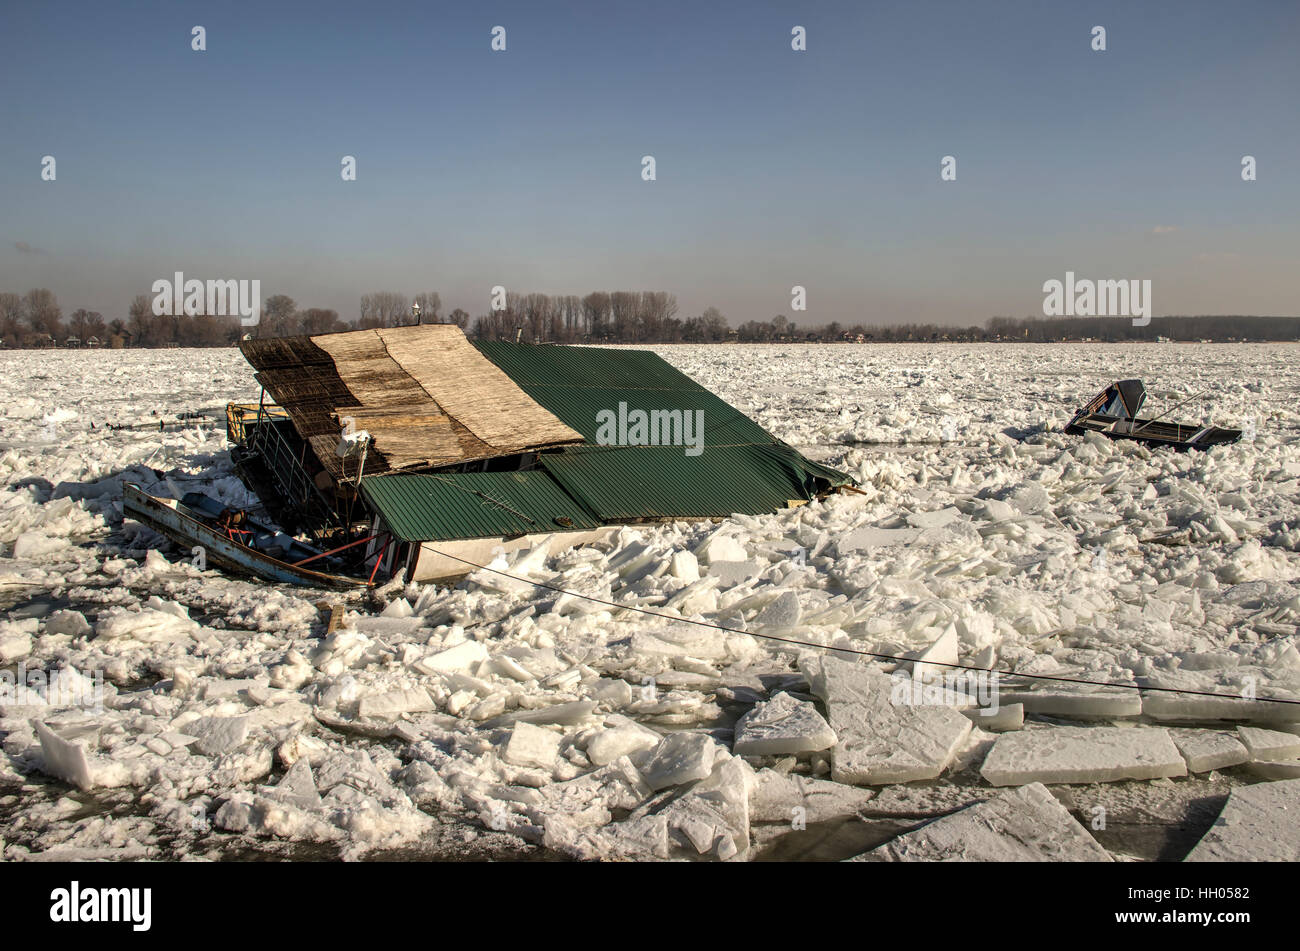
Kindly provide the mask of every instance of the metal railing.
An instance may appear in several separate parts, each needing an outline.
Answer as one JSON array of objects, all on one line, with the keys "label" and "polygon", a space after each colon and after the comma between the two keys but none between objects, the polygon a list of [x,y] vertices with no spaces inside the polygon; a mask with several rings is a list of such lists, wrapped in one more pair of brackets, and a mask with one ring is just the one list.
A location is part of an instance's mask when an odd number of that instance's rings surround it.
[{"label": "metal railing", "polygon": [[228,433],[232,441],[243,447],[250,457],[256,459],[269,477],[280,504],[301,517],[305,527],[314,535],[319,536],[340,525],[334,506],[321,492],[304,466],[305,454],[310,450],[304,441],[296,450],[281,432],[281,425],[289,425],[289,415],[282,407],[264,403],[260,405],[230,404],[227,409]]},{"label": "metal railing", "polygon": [[250,421],[255,422],[266,419],[289,419],[288,412],[276,404],[248,404],[228,403],[226,409],[228,441],[237,445],[244,445],[247,435],[247,425]]}]

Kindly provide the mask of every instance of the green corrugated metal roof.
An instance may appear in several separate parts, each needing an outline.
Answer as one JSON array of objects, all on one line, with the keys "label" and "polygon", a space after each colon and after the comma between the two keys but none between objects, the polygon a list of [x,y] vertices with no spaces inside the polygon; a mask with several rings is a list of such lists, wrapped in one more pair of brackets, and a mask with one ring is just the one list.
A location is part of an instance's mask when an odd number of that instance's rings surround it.
[{"label": "green corrugated metal roof", "polygon": [[[477,347],[531,397],[593,444],[540,454],[541,469],[528,472],[384,475],[365,480],[362,491],[369,503],[401,541],[431,541],[462,538],[512,536],[567,529],[592,529],[603,522],[650,518],[723,517],[732,513],[761,514],[781,509],[792,500],[809,500],[824,487],[852,482],[846,475],[812,462],[652,352],[642,351],[479,342]],[[596,445],[599,413],[606,409],[617,415],[622,402],[627,411],[704,413],[703,452],[686,456],[686,446]]]},{"label": "green corrugated metal roof", "polygon": [[[373,509],[384,519],[393,535],[401,541],[432,541],[467,538],[504,536],[598,528],[599,522],[561,488],[546,471],[440,474],[385,474],[363,480],[362,492]],[[555,520],[568,519],[568,525]]]},{"label": "green corrugated metal roof", "polygon": [[[809,462],[785,444],[707,447],[699,456],[686,456],[681,447],[575,447],[541,455],[542,464],[571,495],[602,519],[721,517],[734,513],[759,514],[780,510],[792,500],[813,498],[815,478],[827,479],[833,471]],[[842,474],[834,473],[836,485],[848,480]]]},{"label": "green corrugated metal roof", "polygon": [[703,412],[704,446],[772,443],[773,439],[758,424],[652,352],[645,351],[563,346],[541,346],[482,340],[475,345],[530,396],[591,443],[597,442],[598,414],[606,410],[617,415],[620,403],[626,404],[627,410]]}]

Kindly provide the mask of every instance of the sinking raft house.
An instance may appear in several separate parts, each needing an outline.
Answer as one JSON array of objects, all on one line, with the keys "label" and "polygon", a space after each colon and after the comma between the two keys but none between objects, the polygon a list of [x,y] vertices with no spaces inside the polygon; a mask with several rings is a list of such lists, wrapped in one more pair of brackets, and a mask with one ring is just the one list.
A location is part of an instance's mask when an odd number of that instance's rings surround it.
[{"label": "sinking raft house", "polygon": [[1236,442],[1242,435],[1241,430],[1219,427],[1207,424],[1191,424],[1171,422],[1164,417],[1195,397],[1189,398],[1166,412],[1151,418],[1143,418],[1138,415],[1146,404],[1147,393],[1143,381],[1137,379],[1118,380],[1096,395],[1075,414],[1065,428],[1066,433],[1077,435],[1092,431],[1114,440],[1133,440],[1152,446],[1169,446],[1180,452]]},{"label": "sinking raft house", "polygon": [[597,539],[611,525],[771,512],[825,495],[853,482],[847,475],[809,460],[653,353],[636,350],[470,341],[456,325],[433,324],[289,338],[244,339],[240,345],[264,391],[260,404],[227,407],[233,461],[243,480],[285,530],[310,536],[322,547],[369,536],[383,577],[405,568],[408,580],[449,580],[473,570],[464,562],[485,564],[497,549],[528,548],[553,535],[559,548]]}]

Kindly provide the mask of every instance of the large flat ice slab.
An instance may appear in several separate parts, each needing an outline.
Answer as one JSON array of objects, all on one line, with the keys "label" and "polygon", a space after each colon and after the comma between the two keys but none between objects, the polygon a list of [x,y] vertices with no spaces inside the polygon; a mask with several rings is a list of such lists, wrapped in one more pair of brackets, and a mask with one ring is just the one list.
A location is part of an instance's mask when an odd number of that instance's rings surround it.
[{"label": "large flat ice slab", "polygon": [[783,691],[770,701],[758,704],[736,723],[733,752],[738,755],[781,755],[820,751],[833,746],[837,739],[836,734],[812,703],[800,700]]},{"label": "large flat ice slab", "polygon": [[1085,783],[1108,782],[1126,779],[1148,779],[1187,775],[1187,766],[1166,729],[1157,728],[1086,727],[1052,727],[999,735],[984,763],[980,774],[993,785],[1022,785],[1035,782],[1052,783]]},{"label": "large flat ice slab", "polygon": [[407,713],[426,712],[436,709],[427,691],[420,687],[413,687],[380,694],[373,694],[362,697],[359,706],[359,716],[395,719]]},{"label": "large flat ice slab", "polygon": [[554,765],[559,749],[561,739],[560,735],[544,728],[525,722],[520,722],[515,724],[503,754],[506,761],[519,766],[551,769]]},{"label": "large flat ice slab", "polygon": [[1294,862],[1300,859],[1300,795],[1300,779],[1292,779],[1235,788],[1231,793],[1220,816],[1185,860],[1191,862],[1227,861],[1279,861]]},{"label": "large flat ice slab", "polygon": [[1032,783],[963,809],[903,835],[856,859],[866,861],[1016,861],[1113,861],[1109,854],[1040,783]]},{"label": "large flat ice slab", "polygon": [[863,527],[850,532],[838,542],[838,551],[843,553],[909,544],[917,540],[921,533],[921,529],[911,528],[887,529],[875,527]]},{"label": "large flat ice slab", "polygon": [[912,705],[895,701],[895,679],[871,667],[830,657],[814,656],[801,661],[801,668],[809,679],[812,691],[826,702],[831,727],[839,738],[832,751],[832,777],[835,781],[859,785],[875,785],[933,779],[943,773],[970,732],[972,722],[959,711],[947,705]]},{"label": "large flat ice slab", "polygon": [[1001,698],[1002,703],[1022,703],[1026,713],[1054,716],[1104,719],[1141,716],[1143,709],[1142,699],[1137,690],[1077,685],[1053,685],[1048,687],[1025,690],[1003,690]]},{"label": "large flat ice slab", "polygon": [[1194,722],[1219,720],[1238,722],[1252,722],[1281,724],[1300,723],[1300,705],[1229,697],[1212,697],[1160,692],[1142,691],[1143,714],[1156,720]]}]

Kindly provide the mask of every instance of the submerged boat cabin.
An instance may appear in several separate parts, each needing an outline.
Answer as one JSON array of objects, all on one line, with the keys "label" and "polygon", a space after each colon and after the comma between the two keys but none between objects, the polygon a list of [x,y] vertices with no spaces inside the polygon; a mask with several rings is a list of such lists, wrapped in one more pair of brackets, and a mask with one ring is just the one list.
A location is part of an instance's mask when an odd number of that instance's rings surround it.
[{"label": "submerged boat cabin", "polygon": [[637,350],[470,341],[456,325],[432,324],[289,338],[247,338],[239,344],[263,389],[259,404],[231,404],[226,412],[233,459],[240,476],[281,526],[328,548],[370,537],[365,553],[385,577],[405,568],[408,580],[441,580],[461,576],[499,551],[532,546],[550,537],[567,546],[595,539],[620,524],[765,513],[800,504],[853,484],[848,475],[811,461],[657,355]]}]

